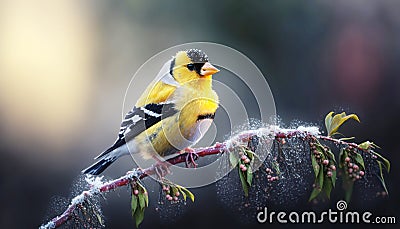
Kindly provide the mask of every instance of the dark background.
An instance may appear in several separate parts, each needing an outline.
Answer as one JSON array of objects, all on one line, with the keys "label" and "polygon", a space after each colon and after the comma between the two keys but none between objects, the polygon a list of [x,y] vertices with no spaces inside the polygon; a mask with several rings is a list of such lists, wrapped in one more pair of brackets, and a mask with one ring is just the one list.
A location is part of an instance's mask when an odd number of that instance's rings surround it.
[{"label": "dark background", "polygon": [[[127,85],[137,68],[156,53],[172,46],[187,42],[204,41],[220,43],[234,48],[248,56],[264,74],[271,88],[280,118],[286,123],[297,120],[321,125],[325,114],[332,110],[356,113],[361,119],[361,124],[349,123],[341,131],[349,136],[357,136],[356,142],[371,140],[382,147],[381,151],[392,163],[392,171],[386,178],[390,198],[371,202],[367,209],[376,215],[399,217],[398,211],[400,186],[398,181],[400,147],[398,141],[400,101],[400,13],[400,2],[396,1],[145,1],[55,1],[44,0],[35,2],[5,1],[0,2],[0,169],[1,173],[0,186],[0,228],[30,228],[38,226],[57,213],[57,208],[63,208],[59,196],[69,203],[74,183],[81,169],[92,163],[92,158],[113,142],[121,117],[122,102]],[[211,186],[193,190],[197,196],[196,203],[178,216],[176,222],[161,221],[153,208],[148,208],[142,228],[165,225],[176,228],[191,227],[214,227],[218,224],[235,227],[246,227],[240,223],[240,216],[230,214],[216,198],[215,187]],[[109,195],[103,206],[107,226],[111,228],[134,228],[130,213],[128,190],[122,189]],[[130,162],[126,159],[106,172],[107,178],[117,177],[131,167]]]}]

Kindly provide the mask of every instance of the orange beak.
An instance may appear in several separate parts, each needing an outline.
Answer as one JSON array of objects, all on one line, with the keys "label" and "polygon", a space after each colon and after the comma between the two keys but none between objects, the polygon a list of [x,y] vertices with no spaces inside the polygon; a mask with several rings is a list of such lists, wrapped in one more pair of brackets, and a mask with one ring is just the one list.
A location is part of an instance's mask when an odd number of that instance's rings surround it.
[{"label": "orange beak", "polygon": [[209,76],[214,74],[220,71],[220,70],[215,67],[214,66],[207,62],[206,62],[201,69],[200,74],[200,75],[205,76]]}]

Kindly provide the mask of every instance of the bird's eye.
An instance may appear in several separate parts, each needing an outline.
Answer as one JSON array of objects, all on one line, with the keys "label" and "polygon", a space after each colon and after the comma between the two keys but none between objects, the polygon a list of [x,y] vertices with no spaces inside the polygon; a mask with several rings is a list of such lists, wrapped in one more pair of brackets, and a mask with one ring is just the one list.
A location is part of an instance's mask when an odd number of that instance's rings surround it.
[{"label": "bird's eye", "polygon": [[187,67],[190,71],[193,71],[194,69],[194,64],[188,64]]}]

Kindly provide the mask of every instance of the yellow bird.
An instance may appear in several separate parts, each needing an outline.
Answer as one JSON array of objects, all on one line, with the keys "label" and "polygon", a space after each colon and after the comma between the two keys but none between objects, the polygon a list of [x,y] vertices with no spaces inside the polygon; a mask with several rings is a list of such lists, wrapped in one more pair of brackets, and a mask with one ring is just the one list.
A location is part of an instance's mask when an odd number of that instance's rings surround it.
[{"label": "yellow bird", "polygon": [[156,158],[158,156],[164,157],[184,150],[198,142],[211,124],[218,106],[218,97],[216,93],[212,88],[212,75],[220,71],[209,62],[209,58],[205,53],[197,49],[190,49],[185,51],[181,51],[176,54],[170,62],[170,71],[165,76],[149,85],[137,102],[132,110],[127,113],[121,125],[118,137],[114,144],[97,157],[98,161],[86,169],[82,171],[83,173],[97,175],[101,173],[110,165],[121,156],[139,153],[146,159],[151,157]]}]

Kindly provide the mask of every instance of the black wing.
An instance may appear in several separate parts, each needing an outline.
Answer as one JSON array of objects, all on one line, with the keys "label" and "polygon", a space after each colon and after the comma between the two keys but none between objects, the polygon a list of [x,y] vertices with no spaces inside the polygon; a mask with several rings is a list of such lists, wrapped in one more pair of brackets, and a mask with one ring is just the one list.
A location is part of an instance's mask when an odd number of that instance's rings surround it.
[{"label": "black wing", "polygon": [[156,104],[152,103],[147,105],[143,107],[135,107],[130,111],[126,115],[123,121],[122,121],[118,137],[113,145],[98,156],[97,155],[96,159],[101,157],[118,148],[126,143],[126,136],[133,138],[152,126],[159,122],[163,119],[171,116],[179,112],[174,108],[176,104],[172,103],[164,103]]}]

